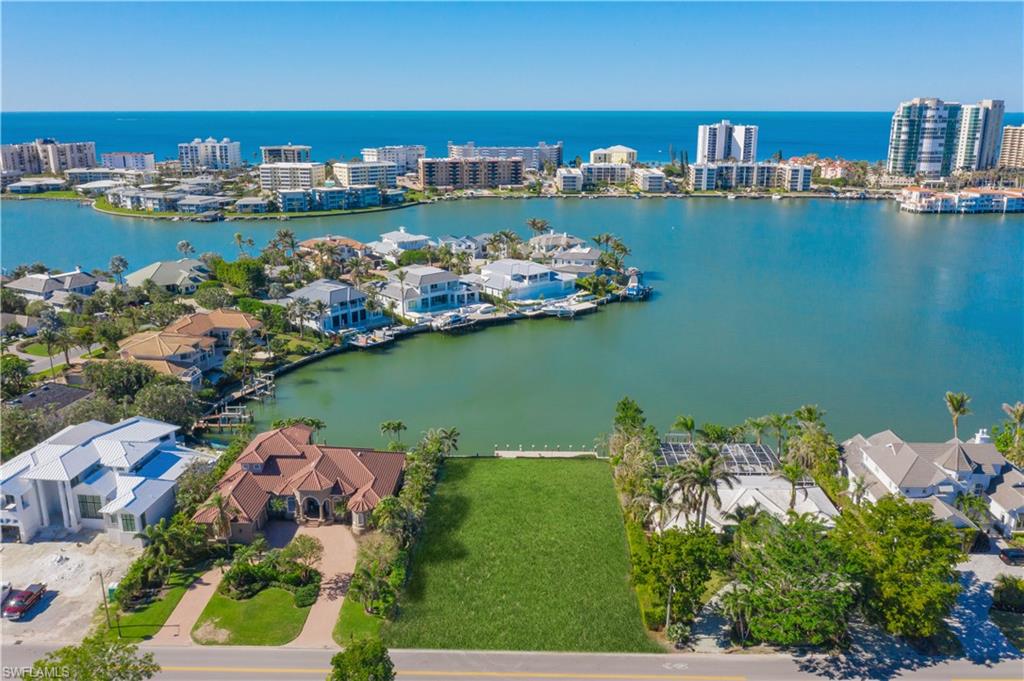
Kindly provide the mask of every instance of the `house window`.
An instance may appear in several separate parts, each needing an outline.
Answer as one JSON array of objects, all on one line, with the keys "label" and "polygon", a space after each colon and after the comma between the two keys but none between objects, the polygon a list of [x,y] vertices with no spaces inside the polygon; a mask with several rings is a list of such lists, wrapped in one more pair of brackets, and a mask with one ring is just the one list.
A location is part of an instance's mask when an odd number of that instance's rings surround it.
[{"label": "house window", "polygon": [[79,494],[78,498],[81,517],[87,519],[102,519],[99,510],[103,505],[101,497],[96,495],[83,495]]},{"label": "house window", "polygon": [[10,506],[15,504],[15,497],[9,494],[5,494],[3,498],[3,506]]},{"label": "house window", "polygon": [[109,517],[109,524],[112,526],[117,526],[117,516],[113,514],[111,514],[107,517]]},{"label": "house window", "polygon": [[136,532],[136,524],[134,516],[129,514],[121,514],[121,529],[126,532]]}]

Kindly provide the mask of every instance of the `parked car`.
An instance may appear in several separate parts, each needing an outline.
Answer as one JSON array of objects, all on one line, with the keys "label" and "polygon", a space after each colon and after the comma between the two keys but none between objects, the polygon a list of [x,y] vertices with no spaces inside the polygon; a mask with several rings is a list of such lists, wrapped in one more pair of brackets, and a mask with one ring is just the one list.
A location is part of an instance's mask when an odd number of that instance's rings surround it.
[{"label": "parked car", "polygon": [[46,584],[31,584],[26,589],[19,591],[15,591],[4,603],[2,614],[4,618],[15,620],[22,618],[26,613],[40,601],[46,590]]},{"label": "parked car", "polygon": [[12,586],[10,582],[3,582],[0,588],[0,604],[5,603],[8,597],[12,591]]},{"label": "parked car", "polygon": [[1024,566],[1024,549],[1016,548],[1008,548],[1006,549],[1002,549],[999,554],[1000,560],[1008,565],[1017,566]]}]

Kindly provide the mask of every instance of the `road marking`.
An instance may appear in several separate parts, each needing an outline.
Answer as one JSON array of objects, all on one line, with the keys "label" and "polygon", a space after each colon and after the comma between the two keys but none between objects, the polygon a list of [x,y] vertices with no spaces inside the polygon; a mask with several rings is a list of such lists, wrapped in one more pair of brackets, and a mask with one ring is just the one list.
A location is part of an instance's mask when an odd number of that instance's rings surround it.
[{"label": "road marking", "polygon": [[[519,679],[568,679],[608,681],[654,680],[675,681],[747,681],[745,676],[657,674],[624,674],[557,672],[516,672],[397,670],[400,677],[441,677],[445,678],[460,677],[477,677]],[[276,668],[197,666],[162,666],[163,671],[206,673],[247,674],[303,674],[324,676],[332,670],[325,668]]]}]

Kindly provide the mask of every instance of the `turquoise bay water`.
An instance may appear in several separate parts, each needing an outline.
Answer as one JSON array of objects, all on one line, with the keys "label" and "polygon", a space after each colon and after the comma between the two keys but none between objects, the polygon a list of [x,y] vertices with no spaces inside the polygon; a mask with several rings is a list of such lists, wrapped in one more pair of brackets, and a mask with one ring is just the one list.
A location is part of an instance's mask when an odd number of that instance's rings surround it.
[{"label": "turquoise bay water", "polygon": [[[735,122],[759,125],[759,157],[766,158],[780,150],[787,156],[809,153],[867,160],[884,159],[888,141],[891,112],[789,112],[721,111],[632,112],[558,111],[513,112],[491,111],[312,111],[254,112],[41,112],[0,114],[3,143],[20,142],[41,137],[96,141],[98,152],[128,150],[155,152],[158,158],[177,158],[177,144],[201,136],[230,137],[241,142],[243,158],[254,162],[260,145],[293,143],[312,145],[314,160],[351,158],[364,147],[391,144],[425,144],[430,155],[444,155],[447,141],[475,141],[481,145],[516,145],[564,141],[567,160],[611,144],[624,144],[638,149],[640,160],[667,160],[669,144],[680,154],[687,149],[692,162],[695,156],[697,126],[726,118]],[[1007,113],[1005,125],[1024,123],[1024,113]]]},{"label": "turquoise bay water", "polygon": [[1001,421],[1000,403],[1024,398],[1024,220],[1017,216],[914,216],[881,202],[672,200],[539,200],[450,202],[362,216],[260,223],[177,223],[109,217],[67,202],[3,201],[3,267],[37,259],[62,268],[103,266],[114,252],[125,255],[134,269],[158,258],[174,258],[176,241],[187,238],[200,250],[233,251],[232,233],[239,230],[263,244],[283,225],[304,237],[332,232],[366,240],[400,225],[430,235],[516,229],[524,234],[527,217],[547,218],[555,228],[585,236],[614,231],[633,249],[632,262],[647,270],[658,294],[649,303],[613,305],[582,319],[528,321],[460,336],[420,335],[383,352],[345,353],[280,379],[277,402],[255,407],[261,426],[280,416],[305,414],[325,419],[332,442],[379,445],[378,423],[400,417],[413,435],[431,426],[454,425],[463,433],[463,452],[489,452],[495,445],[586,446],[607,427],[614,404],[623,394],[637,397],[655,423],[664,429],[677,413],[693,413],[699,421],[736,422],[750,416],[816,402],[828,411],[827,420],[839,437],[890,427],[909,438],[948,438],[951,429],[941,396],[947,388],[971,393],[975,414],[961,421],[965,432]]}]

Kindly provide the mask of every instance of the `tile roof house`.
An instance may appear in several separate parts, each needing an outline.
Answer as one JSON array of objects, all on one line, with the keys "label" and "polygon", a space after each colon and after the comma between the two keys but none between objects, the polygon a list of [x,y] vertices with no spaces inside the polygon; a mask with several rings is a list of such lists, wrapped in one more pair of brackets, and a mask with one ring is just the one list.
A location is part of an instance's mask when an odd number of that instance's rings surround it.
[{"label": "tile roof house", "polygon": [[94,420],[67,427],[0,466],[0,488],[3,494],[3,506],[0,510],[0,528],[6,538],[28,541],[42,530],[73,532],[85,528],[104,531],[112,540],[127,544],[140,544],[137,533],[172,512],[177,478],[199,454],[180,445],[176,438],[178,426],[142,417],[133,417],[112,425]]},{"label": "tile roof house", "polygon": [[1024,529],[1024,475],[1002,456],[992,443],[986,430],[981,430],[971,440],[964,442],[954,439],[944,442],[906,442],[889,429],[867,437],[857,434],[842,444],[844,471],[851,481],[861,480],[866,488],[864,499],[874,502],[888,494],[896,494],[911,500],[929,503],[936,517],[948,520],[961,527],[974,525],[955,508],[956,498],[964,494],[982,495],[988,503],[991,521],[1005,533]]},{"label": "tile roof house", "polygon": [[175,261],[158,261],[151,264],[126,276],[125,280],[128,285],[134,287],[142,286],[146,280],[150,280],[163,289],[174,294],[192,294],[201,283],[209,279],[211,275],[209,268],[202,261],[192,258],[183,258]]},{"label": "tile roof house", "polygon": [[[217,490],[228,500],[231,518],[231,540],[249,542],[266,522],[273,501],[282,514],[299,522],[350,522],[357,533],[365,529],[372,511],[383,497],[396,494],[401,484],[405,461],[404,452],[390,452],[312,443],[313,428],[298,424],[261,433],[254,438],[218,483]],[[198,523],[213,524],[218,516],[215,509],[203,508],[193,516]]]},{"label": "tile roof house", "polygon": [[546,233],[535,236],[529,239],[528,244],[531,249],[532,254],[541,257],[547,256],[555,252],[585,245],[585,240],[569,234],[567,232],[557,233],[552,230]]},{"label": "tile roof house", "polygon": [[337,248],[337,259],[342,262],[354,257],[367,256],[370,252],[369,247],[363,243],[347,237],[328,234],[324,236],[310,238],[299,242],[297,250],[301,254],[309,255],[315,253],[317,245],[321,243],[329,244]]}]

